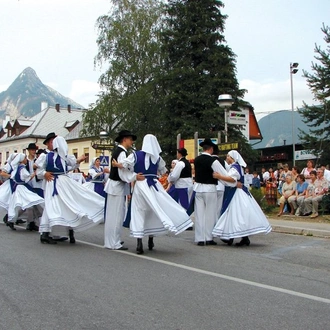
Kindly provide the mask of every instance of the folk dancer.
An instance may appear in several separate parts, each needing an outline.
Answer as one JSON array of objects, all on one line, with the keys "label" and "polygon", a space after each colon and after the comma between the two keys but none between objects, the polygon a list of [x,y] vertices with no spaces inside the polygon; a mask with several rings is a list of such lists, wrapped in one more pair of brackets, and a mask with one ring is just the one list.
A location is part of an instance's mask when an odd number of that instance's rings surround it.
[{"label": "folk dancer", "polygon": [[[111,167],[109,178],[104,188],[107,195],[105,214],[104,245],[107,248],[115,250],[127,250],[127,247],[124,247],[121,238],[121,232],[126,213],[125,201],[125,197],[130,195],[130,186],[127,182],[131,182],[131,173],[126,172],[116,167]],[[132,147],[133,143],[137,138],[137,136],[127,130],[121,130],[115,140],[119,145],[113,150],[111,160],[115,160],[120,163],[128,156],[128,149]]]},{"label": "folk dancer", "polygon": [[[137,246],[136,250],[138,254],[144,254],[142,238],[147,235],[149,236],[148,245],[149,250],[152,250],[154,246],[153,237],[166,234],[171,232],[177,235],[193,225],[193,223],[183,207],[176,203],[165,190],[157,178],[158,173],[161,175],[167,171],[165,162],[160,155],[161,151],[157,138],[153,135],[147,133],[144,137],[141,151],[136,151],[130,155],[120,163],[112,162],[112,166],[120,166],[135,173],[136,183],[135,181],[131,202],[131,217],[130,228],[131,236],[137,238]],[[146,179],[139,180],[139,175]]]},{"label": "folk dancer", "polygon": [[44,207],[44,199],[34,192],[33,188],[27,183],[35,177],[35,171],[31,174],[27,171],[26,167],[27,161],[27,156],[22,153],[18,153],[17,155],[11,163],[13,170],[11,174],[12,183],[12,192],[8,210],[8,223],[13,224],[18,218],[18,216],[26,210],[26,211],[30,210],[32,215],[34,206],[41,206],[41,214]]},{"label": "folk dancer", "polygon": [[191,203],[194,203],[195,221],[195,240],[198,246],[211,245],[216,245],[217,243],[213,240],[213,236],[212,232],[217,220],[217,214],[218,210],[217,201],[217,188],[218,180],[213,177],[213,172],[217,172],[225,174],[227,173],[218,160],[214,157],[212,155],[217,146],[213,143],[211,139],[207,138],[199,144],[203,149],[202,155],[197,156],[194,161],[195,169],[194,197]]},{"label": "folk dancer", "polygon": [[64,138],[58,135],[49,145],[50,149],[49,153],[44,156],[38,164],[37,174],[46,178],[44,185],[45,207],[39,229],[41,235],[40,239],[41,243],[57,244],[48,234],[51,233],[69,232],[70,243],[75,243],[74,232],[84,231],[98,224],[103,220],[104,204],[99,195],[83,186],[66,175],[67,172],[77,167],[86,157],[84,155],[77,158],[73,155],[68,155],[68,147]]},{"label": "folk dancer", "polygon": [[[266,234],[271,231],[271,227],[260,207],[244,185],[244,174],[242,166],[246,168],[246,164],[241,155],[235,150],[231,150],[227,155],[226,161],[230,166],[229,172],[224,174],[216,171],[213,175],[214,178],[221,180],[230,185],[225,187],[225,192],[223,205],[221,215],[212,232],[213,236],[218,236],[231,246],[234,238],[242,238],[240,242],[235,244],[238,246],[250,245],[250,241],[248,235],[252,235],[262,233]],[[237,180],[243,184],[242,189],[237,189],[236,184]]]}]

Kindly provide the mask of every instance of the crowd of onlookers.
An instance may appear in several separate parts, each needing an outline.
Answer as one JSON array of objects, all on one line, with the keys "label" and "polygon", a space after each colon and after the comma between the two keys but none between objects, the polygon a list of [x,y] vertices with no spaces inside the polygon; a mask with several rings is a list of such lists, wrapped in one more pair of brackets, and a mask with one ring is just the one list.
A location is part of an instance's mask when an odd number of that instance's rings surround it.
[{"label": "crowd of onlookers", "polygon": [[330,170],[324,165],[315,165],[312,160],[308,160],[306,166],[301,171],[297,166],[293,166],[290,171],[288,163],[274,170],[271,166],[267,171],[264,166],[259,174],[255,171],[251,174],[248,168],[245,169],[245,185],[251,189],[262,189],[266,200],[269,205],[279,205],[278,217],[285,213],[298,216],[310,216],[312,219],[318,217],[318,212],[320,204],[324,196],[328,193],[330,182]]}]

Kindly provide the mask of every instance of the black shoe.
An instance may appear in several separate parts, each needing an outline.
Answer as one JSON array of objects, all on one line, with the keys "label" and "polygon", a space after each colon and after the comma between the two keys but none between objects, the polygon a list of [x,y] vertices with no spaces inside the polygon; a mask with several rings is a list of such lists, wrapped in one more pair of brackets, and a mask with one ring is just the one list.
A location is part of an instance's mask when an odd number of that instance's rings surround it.
[{"label": "black shoe", "polygon": [[243,237],[239,243],[236,243],[236,246],[244,246],[244,245],[248,246],[250,245],[250,241],[248,237],[248,236],[244,237]]},{"label": "black shoe", "polygon": [[6,214],[3,219],[3,221],[7,226],[8,222],[8,214]]},{"label": "black shoe", "polygon": [[6,225],[11,229],[15,231],[17,229],[14,227],[14,223],[12,222],[11,222],[8,221]]},{"label": "black shoe", "polygon": [[213,240],[209,241],[206,241],[206,245],[217,245],[217,243]]},{"label": "black shoe", "polygon": [[221,241],[229,245],[230,247],[233,243],[234,239],[232,238],[228,240],[224,239],[221,239]]},{"label": "black shoe", "polygon": [[122,246],[119,248],[115,250],[128,250],[128,248],[123,246]]},{"label": "black shoe", "polygon": [[49,233],[45,232],[47,233],[43,233],[40,235],[40,239],[41,243],[53,244],[57,244],[58,243],[54,240],[53,239],[53,238],[49,236]]},{"label": "black shoe", "polygon": [[192,231],[193,229],[193,227],[189,227],[185,230],[188,231]]},{"label": "black shoe", "polygon": [[151,250],[152,250],[154,246],[153,237],[149,237],[148,242],[148,249]]},{"label": "black shoe", "polygon": [[18,219],[15,223],[16,225],[21,224],[23,224],[27,222],[21,219]]},{"label": "black shoe", "polygon": [[39,227],[35,225],[35,222],[31,222],[27,224],[26,229],[26,230],[33,231],[39,231]]},{"label": "black shoe", "polygon": [[138,238],[137,241],[137,249],[136,247],[137,254],[142,254],[144,253],[142,241],[142,238]]},{"label": "black shoe", "polygon": [[59,237],[53,238],[52,236],[52,240],[56,242],[62,242],[68,240],[68,237]]},{"label": "black shoe", "polygon": [[204,246],[205,244],[205,243],[201,241],[202,242],[198,242],[197,245],[198,246]]},{"label": "black shoe", "polygon": [[70,243],[73,244],[76,242],[75,239],[74,235],[74,231],[71,229],[70,228],[69,233]]}]

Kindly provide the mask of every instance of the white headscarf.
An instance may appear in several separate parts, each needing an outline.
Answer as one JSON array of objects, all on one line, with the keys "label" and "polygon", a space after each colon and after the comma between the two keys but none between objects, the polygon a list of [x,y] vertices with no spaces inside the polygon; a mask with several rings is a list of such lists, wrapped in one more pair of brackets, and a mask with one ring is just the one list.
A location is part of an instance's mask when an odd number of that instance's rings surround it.
[{"label": "white headscarf", "polygon": [[145,160],[146,169],[148,169],[150,164],[148,159],[151,159],[152,163],[155,164],[159,158],[159,155],[162,151],[160,147],[157,139],[154,135],[150,134],[148,134],[144,136],[141,150],[145,152],[149,157],[146,157]]},{"label": "white headscarf", "polygon": [[[64,170],[66,173],[66,164],[68,152],[68,146],[65,139],[61,136],[57,136],[53,141],[53,146],[54,154],[60,157],[61,158],[61,162]],[[56,162],[57,157],[54,157],[54,167],[56,167],[55,160]]]},{"label": "white headscarf", "polygon": [[22,153],[17,153],[15,157],[12,160],[10,164],[12,166],[13,170],[11,174],[11,178],[15,178],[14,177],[16,174],[18,167],[18,166],[26,157],[26,155]]},{"label": "white headscarf", "polygon": [[99,157],[96,157],[92,158],[92,159],[89,165],[89,169],[90,169],[95,165],[95,161],[98,159],[101,159]]},{"label": "white headscarf", "polygon": [[236,150],[232,150],[228,152],[228,155],[234,159],[240,166],[244,167],[248,166],[247,165],[241,155]]}]

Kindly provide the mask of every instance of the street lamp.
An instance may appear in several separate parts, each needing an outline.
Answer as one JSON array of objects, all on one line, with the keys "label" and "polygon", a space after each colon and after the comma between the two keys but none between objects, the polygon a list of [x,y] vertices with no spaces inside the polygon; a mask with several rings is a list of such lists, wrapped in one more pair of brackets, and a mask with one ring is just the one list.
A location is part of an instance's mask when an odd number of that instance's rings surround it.
[{"label": "street lamp", "polygon": [[222,94],[218,96],[218,100],[217,103],[220,107],[224,109],[224,119],[225,121],[224,123],[225,139],[226,144],[228,141],[228,117],[227,112],[229,107],[230,108],[231,107],[234,101],[231,95],[227,94]]},{"label": "street lamp", "polygon": [[295,141],[294,136],[295,138],[294,127],[294,108],[293,89],[293,81],[292,77],[294,73],[295,75],[298,71],[297,66],[298,68],[299,63],[295,62],[294,63],[290,63],[290,74],[291,92],[291,101],[292,119],[292,141],[293,159],[293,166],[295,166]]}]

